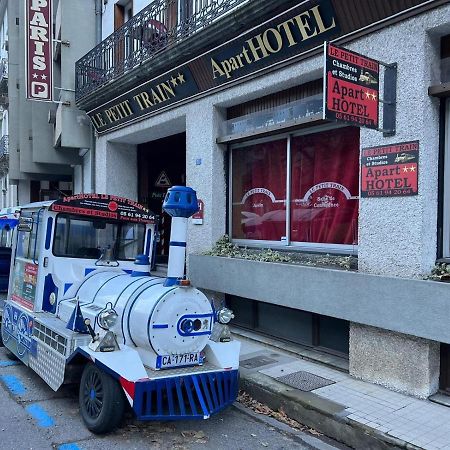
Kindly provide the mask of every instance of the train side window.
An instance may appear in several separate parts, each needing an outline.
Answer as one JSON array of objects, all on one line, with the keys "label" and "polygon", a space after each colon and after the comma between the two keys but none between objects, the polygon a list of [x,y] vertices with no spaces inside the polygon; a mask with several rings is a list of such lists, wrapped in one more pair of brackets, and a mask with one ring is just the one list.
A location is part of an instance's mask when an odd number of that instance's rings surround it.
[{"label": "train side window", "polygon": [[18,228],[17,247],[16,256],[31,260],[36,263],[39,257],[39,246],[37,241],[38,237],[39,227],[41,219],[41,214],[38,212],[34,212],[31,214],[23,214],[22,217],[26,219],[32,219],[30,223],[30,229],[20,229],[20,225]]},{"label": "train side window", "polygon": [[135,258],[137,254],[143,253],[143,248],[145,232],[145,226],[141,224],[122,224],[120,231],[120,237],[117,248],[117,258],[125,260],[131,260]]}]

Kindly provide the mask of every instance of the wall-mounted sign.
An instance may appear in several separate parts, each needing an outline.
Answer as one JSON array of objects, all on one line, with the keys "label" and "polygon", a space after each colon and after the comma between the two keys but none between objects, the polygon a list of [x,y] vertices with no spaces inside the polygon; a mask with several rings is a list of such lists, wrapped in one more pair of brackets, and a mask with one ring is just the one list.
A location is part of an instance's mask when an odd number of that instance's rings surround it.
[{"label": "wall-mounted sign", "polygon": [[[228,83],[232,83],[241,78],[299,55],[321,44],[326,40],[338,35],[340,31],[332,4],[330,0],[303,2],[276,17],[228,42],[156,78],[152,79],[104,104],[87,112],[97,132],[101,133],[124,125],[190,98]],[[86,73],[95,72],[95,68],[85,67]]]},{"label": "wall-mounted sign", "polygon": [[26,85],[27,99],[41,101],[53,101],[53,72],[52,68],[53,56],[53,33],[52,0],[26,0],[26,23],[25,27],[26,37]]},{"label": "wall-mounted sign", "polygon": [[192,223],[196,225],[201,225],[203,224],[204,214],[204,202],[200,199],[198,199],[198,210],[192,217]]},{"label": "wall-mounted sign", "polygon": [[325,47],[324,100],[324,119],[347,123],[358,126],[376,129],[379,127],[379,62],[354,52],[326,43]]},{"label": "wall-mounted sign", "polygon": [[164,171],[162,171],[158,177],[155,182],[155,187],[166,188],[168,188],[172,186],[172,184],[166,172]]},{"label": "wall-mounted sign", "polygon": [[419,151],[419,141],[408,142],[362,149],[361,166],[361,197],[413,196],[418,194]]},{"label": "wall-mounted sign", "polygon": [[126,198],[105,194],[79,194],[63,198],[51,204],[49,210],[57,212],[75,214],[99,219],[111,219],[142,223],[155,223],[155,215],[139,203]]}]

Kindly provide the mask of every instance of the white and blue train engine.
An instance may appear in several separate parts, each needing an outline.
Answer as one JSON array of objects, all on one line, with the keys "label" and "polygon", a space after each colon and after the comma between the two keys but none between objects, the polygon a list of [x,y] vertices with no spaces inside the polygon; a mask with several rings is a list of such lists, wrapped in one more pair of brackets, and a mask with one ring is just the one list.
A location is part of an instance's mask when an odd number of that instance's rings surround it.
[{"label": "white and blue train engine", "polygon": [[[139,420],[172,420],[192,418],[206,418],[230,405],[237,397],[240,342],[231,340],[227,324],[234,315],[226,308],[215,311],[209,299],[191,284],[184,274],[187,226],[188,220],[198,209],[195,191],[187,187],[174,187],[168,190],[163,207],[172,217],[168,271],[166,278],[152,276],[150,270],[156,229],[153,215],[131,200],[104,195],[92,194],[21,208],[21,220],[17,231],[8,294],[2,320],[2,336],[6,347],[36,372],[56,391],[63,383],[80,382],[79,401],[81,415],[87,427],[94,432],[103,433],[119,426],[127,399]],[[129,258],[132,250],[136,257]]]}]

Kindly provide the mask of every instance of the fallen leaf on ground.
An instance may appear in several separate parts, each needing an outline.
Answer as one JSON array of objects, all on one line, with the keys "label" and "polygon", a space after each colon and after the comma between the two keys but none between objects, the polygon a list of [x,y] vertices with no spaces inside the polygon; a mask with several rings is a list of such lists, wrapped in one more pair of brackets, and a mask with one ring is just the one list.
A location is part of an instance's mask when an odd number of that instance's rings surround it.
[{"label": "fallen leaf on ground", "polygon": [[[257,401],[244,391],[240,391],[238,396],[237,401],[243,405],[253,410],[254,412],[271,417],[277,420],[290,426],[291,428],[302,431],[306,431],[311,434],[318,436],[323,435],[317,431],[307,427],[304,425],[288,417],[283,408],[280,408],[279,411],[275,411],[263,404]],[[271,426],[270,430],[272,431],[275,429]],[[253,435],[253,433],[252,436],[257,437]]]}]

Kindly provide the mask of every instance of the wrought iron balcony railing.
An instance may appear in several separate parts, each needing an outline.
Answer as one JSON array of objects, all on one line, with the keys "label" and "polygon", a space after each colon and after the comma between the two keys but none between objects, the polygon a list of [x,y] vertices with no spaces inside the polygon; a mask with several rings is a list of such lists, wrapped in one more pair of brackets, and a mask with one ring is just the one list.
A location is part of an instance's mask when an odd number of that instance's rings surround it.
[{"label": "wrought iron balcony railing", "polygon": [[9,139],[8,135],[3,135],[0,139],[0,173],[4,174],[8,172],[9,168]]},{"label": "wrought iron balcony railing", "polygon": [[76,63],[76,96],[77,100],[91,93],[100,87],[147,61],[166,49],[183,40],[209,25],[233,9],[250,0],[153,0],[148,6],[132,18],[88,53]]},{"label": "wrought iron balcony railing", "polygon": [[7,82],[8,76],[8,59],[4,58],[2,58],[0,62],[0,83],[4,81],[5,79]]},{"label": "wrought iron balcony railing", "polygon": [[3,135],[0,139],[0,159],[5,157],[9,155],[9,136],[7,135]]}]

